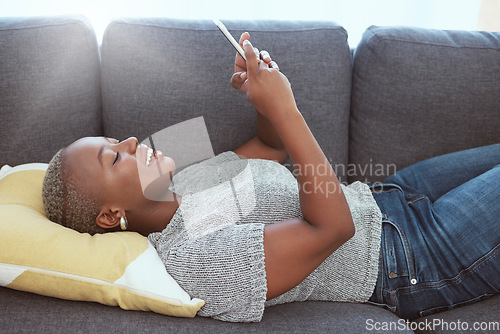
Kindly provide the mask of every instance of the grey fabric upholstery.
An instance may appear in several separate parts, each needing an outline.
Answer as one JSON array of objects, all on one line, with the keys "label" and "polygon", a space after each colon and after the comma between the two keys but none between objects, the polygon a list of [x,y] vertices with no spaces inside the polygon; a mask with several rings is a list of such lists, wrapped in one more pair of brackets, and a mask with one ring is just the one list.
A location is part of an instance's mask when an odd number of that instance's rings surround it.
[{"label": "grey fabric upholstery", "polygon": [[[111,23],[104,38],[102,49],[102,91],[96,38],[86,20],[78,17],[0,19],[0,165],[41,161],[46,163],[59,148],[82,136],[105,134],[119,138],[136,135],[140,140],[170,125],[203,115],[216,153],[235,148],[255,134],[255,112],[242,94],[235,92],[229,84],[235,52],[211,22],[161,19],[122,19]],[[454,150],[500,142],[500,35],[478,32],[451,32],[404,28],[371,27],[355,51],[351,111],[351,53],[347,44],[345,30],[334,23],[318,22],[226,22],[235,37],[245,30],[250,31],[255,46],[268,49],[290,80],[300,109],[332,163],[349,167],[337,169],[339,176],[354,171],[349,181],[359,179],[373,181],[383,178],[363,169],[378,164],[396,164],[398,169],[418,160]],[[127,311],[94,303],[68,301],[0,288],[0,332],[95,333],[125,332],[227,333],[353,333],[376,332],[367,330],[367,319],[382,323],[398,323],[398,318],[388,311],[371,305],[319,302],[292,303],[266,309],[263,321],[255,324],[233,324],[200,317],[189,319],[168,317],[150,312]],[[446,321],[498,321],[499,295],[490,299],[417,320],[442,319]]]},{"label": "grey fabric upholstery", "polygon": [[[130,311],[124,311],[119,308],[106,306],[96,303],[68,301],[1,288],[0,289],[0,333],[9,333],[14,323],[15,328],[36,329],[40,332],[61,333],[188,333],[351,333],[356,334],[366,332],[367,319],[382,322],[397,322],[398,318],[393,314],[375,306],[344,303],[314,302],[305,302],[274,306],[267,309],[261,322],[257,323],[230,323],[202,317],[188,318],[178,318],[161,315],[150,312]],[[401,333],[411,333],[411,331],[401,331]]]},{"label": "grey fabric upholstery", "polygon": [[[0,333],[24,332],[51,333],[171,333],[215,333],[357,333],[391,332],[374,329],[390,325],[400,329],[402,321],[393,314],[375,306],[344,303],[314,302],[305,302],[274,306],[266,309],[263,320],[259,323],[247,324],[226,323],[208,318],[196,317],[192,319],[169,317],[150,312],[128,311],[95,303],[69,301],[22,292],[0,287]],[[475,331],[467,330],[447,330],[445,322],[452,326],[460,321],[462,328],[472,329],[475,322],[492,326],[498,325],[498,305],[500,301],[500,294],[484,301],[418,319],[408,325],[418,333],[470,333]],[[397,333],[411,333],[411,330],[398,330]],[[434,322],[438,325],[431,326]]]},{"label": "grey fabric upholstery", "polygon": [[[235,51],[212,21],[182,21],[167,19],[123,19],[112,22],[107,28],[102,44],[102,76],[104,111],[104,130],[106,135],[119,138],[135,135],[141,140],[168,126],[199,116],[204,117],[215,153],[235,149],[256,134],[256,113],[243,94],[230,87]],[[275,22],[225,21],[226,26],[237,40],[243,31],[249,31],[255,47],[268,50],[292,84],[298,106],[328,158],[337,164],[346,164],[348,148],[347,138],[351,79],[351,60],[345,29],[333,23],[323,22]]]},{"label": "grey fabric upholstery", "polygon": [[[448,31],[398,27],[370,27],[365,33],[354,54],[352,97],[352,106],[350,118],[349,164],[357,172],[349,177],[349,183],[355,180],[382,181],[386,175],[376,171],[393,171],[392,164],[400,169],[423,159],[463,149],[500,142],[500,49],[500,33]],[[365,176],[362,169],[368,166]]]},{"label": "grey fabric upholstery", "polygon": [[83,17],[67,16],[48,18],[2,18],[0,24],[0,163],[14,165],[31,162],[48,162],[57,150],[80,137],[101,133],[101,105],[99,59],[97,43],[93,30]]},{"label": "grey fabric upholstery", "polygon": [[[435,314],[415,320],[411,327],[415,329],[415,333],[492,333],[496,333],[500,332],[500,312],[499,314],[500,294],[480,302],[464,306]],[[473,326],[480,326],[475,331]],[[436,324],[432,327],[430,324]]]}]

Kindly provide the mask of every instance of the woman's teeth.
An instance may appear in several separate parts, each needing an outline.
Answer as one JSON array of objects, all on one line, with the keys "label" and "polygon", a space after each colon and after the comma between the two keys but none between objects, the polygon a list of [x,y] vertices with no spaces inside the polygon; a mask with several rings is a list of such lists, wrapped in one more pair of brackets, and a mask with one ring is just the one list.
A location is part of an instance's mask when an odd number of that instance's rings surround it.
[{"label": "woman's teeth", "polygon": [[147,157],[146,166],[149,166],[153,155],[153,150],[150,148],[148,148],[147,151]]}]

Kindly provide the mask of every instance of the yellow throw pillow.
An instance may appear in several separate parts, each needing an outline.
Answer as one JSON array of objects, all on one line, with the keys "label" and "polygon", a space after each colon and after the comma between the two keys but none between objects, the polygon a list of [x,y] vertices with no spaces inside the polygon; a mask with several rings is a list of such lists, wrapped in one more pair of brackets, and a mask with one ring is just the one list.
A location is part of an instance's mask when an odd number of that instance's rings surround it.
[{"label": "yellow throw pillow", "polygon": [[84,301],[93,301],[108,305],[119,306],[124,309],[151,311],[172,316],[193,317],[204,304],[202,300],[190,297],[174,280],[167,272],[155,249],[145,237],[133,232],[118,232],[92,236],[80,233],[51,222],[45,216],[41,195],[42,184],[47,164],[28,164],[11,168],[5,165],[0,171],[0,286],[64,299]]}]

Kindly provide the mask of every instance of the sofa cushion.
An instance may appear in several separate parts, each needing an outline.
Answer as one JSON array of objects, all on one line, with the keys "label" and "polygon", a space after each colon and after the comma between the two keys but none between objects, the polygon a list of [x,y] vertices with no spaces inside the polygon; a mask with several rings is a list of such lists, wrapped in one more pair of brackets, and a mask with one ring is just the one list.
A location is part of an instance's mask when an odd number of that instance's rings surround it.
[{"label": "sofa cushion", "polygon": [[66,299],[100,302],[107,305],[118,305],[124,309],[141,310],[151,310],[162,314],[193,317],[204,303],[198,299],[192,299],[173,279],[167,272],[155,249],[146,238],[136,233],[128,232],[118,232],[92,236],[74,231],[49,221],[44,214],[41,192],[43,179],[48,164],[26,164],[11,168],[2,168],[0,175],[0,286]]},{"label": "sofa cushion", "polygon": [[[160,315],[151,312],[125,311],[115,308],[97,304],[62,300],[6,289],[0,287],[0,319],[9,319],[9,321],[0,321],[0,332],[5,333],[42,330],[49,333],[71,333],[75,332],[96,333],[208,333],[273,333],[354,333],[391,333],[391,331],[376,330],[387,324],[398,325],[399,319],[392,313],[376,306],[359,304],[324,302],[299,302],[275,306],[266,309],[262,321],[258,323],[230,323],[197,316],[193,318],[177,318]],[[409,330],[398,330],[397,333],[413,333]]]},{"label": "sofa cushion", "polygon": [[500,142],[500,33],[457,31],[446,31],[401,27],[370,27],[365,33],[354,55],[352,98],[352,109],[350,119],[349,181],[359,180],[372,182],[383,180],[386,175],[420,160],[449,152]]},{"label": "sofa cushion", "polygon": [[101,133],[101,106],[99,60],[98,48],[94,32],[85,19],[78,16],[63,16],[65,17],[25,18],[1,18],[0,24],[0,164],[16,165],[35,161],[48,162],[56,151],[79,137]]},{"label": "sofa cushion", "polygon": [[[133,135],[138,136],[140,140],[168,126],[199,116],[204,116],[215,154],[234,149],[256,135],[256,113],[246,99],[245,95],[234,90],[230,84],[234,64],[235,51],[212,21],[190,21],[158,18],[154,19],[117,19],[109,25],[103,38],[102,55],[104,130],[107,136],[122,138]],[[327,156],[334,164],[345,164],[347,160],[347,139],[351,76],[351,62],[346,31],[333,22],[223,21],[237,40],[243,31],[249,31],[253,45],[261,49],[267,49],[291,82],[298,106]]]},{"label": "sofa cushion", "polygon": [[410,323],[409,327],[413,329],[415,333],[500,333],[500,328],[499,313],[500,295],[496,295],[480,302],[456,308],[417,319]]}]

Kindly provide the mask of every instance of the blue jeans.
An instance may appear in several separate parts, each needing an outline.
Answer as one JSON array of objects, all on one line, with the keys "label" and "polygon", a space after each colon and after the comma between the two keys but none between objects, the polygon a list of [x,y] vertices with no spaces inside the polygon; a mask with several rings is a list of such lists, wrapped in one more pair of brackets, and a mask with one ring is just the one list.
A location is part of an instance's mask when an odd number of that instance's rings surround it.
[{"label": "blue jeans", "polygon": [[371,186],[374,197],[383,215],[379,272],[376,286],[369,303],[384,306],[404,319],[413,319],[478,301],[500,292],[500,144],[487,146],[453,153],[423,161],[406,168],[387,178],[383,184]]}]

